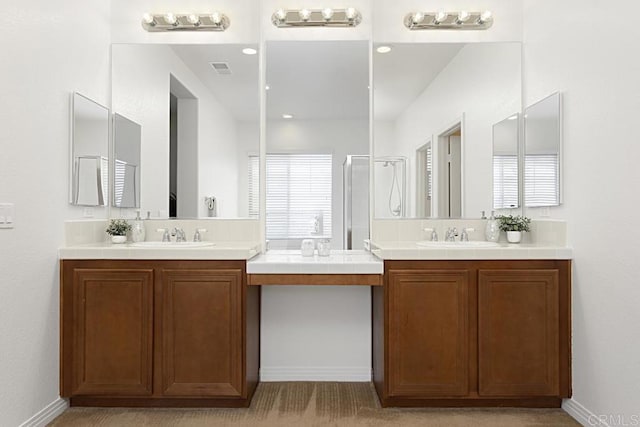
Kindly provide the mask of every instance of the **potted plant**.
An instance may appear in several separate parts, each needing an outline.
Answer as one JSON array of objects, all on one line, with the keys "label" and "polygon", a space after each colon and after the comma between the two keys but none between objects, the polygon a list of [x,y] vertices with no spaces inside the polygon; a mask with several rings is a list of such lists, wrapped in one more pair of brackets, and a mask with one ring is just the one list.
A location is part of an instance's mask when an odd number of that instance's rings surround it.
[{"label": "potted plant", "polygon": [[522,236],[522,232],[529,232],[531,219],[527,217],[518,215],[517,216],[509,215],[504,215],[496,217],[499,222],[499,226],[500,230],[505,231],[507,235],[507,241],[510,243],[520,243]]},{"label": "potted plant", "polygon": [[112,243],[125,243],[127,239],[127,234],[131,229],[131,225],[126,220],[122,219],[111,219],[105,233],[110,234]]}]

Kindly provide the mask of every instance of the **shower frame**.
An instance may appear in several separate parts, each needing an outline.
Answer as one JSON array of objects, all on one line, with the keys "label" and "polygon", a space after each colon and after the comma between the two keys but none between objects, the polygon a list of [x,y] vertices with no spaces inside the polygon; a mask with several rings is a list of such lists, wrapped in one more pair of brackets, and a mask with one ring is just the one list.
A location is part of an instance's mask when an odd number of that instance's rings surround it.
[{"label": "shower frame", "polygon": [[382,156],[380,157],[375,157],[373,167],[373,173],[372,173],[374,185],[374,207],[375,205],[375,200],[377,191],[377,187],[375,181],[375,163],[402,163],[403,169],[401,179],[401,193],[400,191],[401,206],[400,215],[394,218],[406,218],[407,196],[407,190],[406,186],[407,182],[407,158],[403,156]]}]

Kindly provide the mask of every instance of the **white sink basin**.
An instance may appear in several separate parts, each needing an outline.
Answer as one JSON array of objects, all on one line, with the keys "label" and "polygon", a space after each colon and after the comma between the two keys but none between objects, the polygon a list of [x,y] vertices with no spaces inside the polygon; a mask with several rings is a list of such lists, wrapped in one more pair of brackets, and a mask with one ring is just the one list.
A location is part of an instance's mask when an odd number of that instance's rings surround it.
[{"label": "white sink basin", "polygon": [[440,248],[444,249],[459,248],[461,249],[465,248],[469,249],[480,248],[491,248],[500,247],[499,243],[494,242],[482,241],[453,242],[435,241],[420,241],[416,243],[417,246],[431,248]]},{"label": "white sink basin", "polygon": [[176,249],[179,248],[195,248],[213,246],[216,244],[213,242],[172,242],[150,241],[141,242],[131,243],[131,247],[156,248]]}]

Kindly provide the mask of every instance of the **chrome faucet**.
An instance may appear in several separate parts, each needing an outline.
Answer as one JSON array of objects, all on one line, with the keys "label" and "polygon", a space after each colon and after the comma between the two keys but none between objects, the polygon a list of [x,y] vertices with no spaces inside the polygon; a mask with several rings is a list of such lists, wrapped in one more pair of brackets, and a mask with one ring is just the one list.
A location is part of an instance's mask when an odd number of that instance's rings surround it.
[{"label": "chrome faucet", "polygon": [[455,242],[455,238],[457,237],[458,233],[457,228],[455,227],[449,227],[446,232],[445,237],[445,242]]},{"label": "chrome faucet", "polygon": [[460,240],[462,242],[468,242],[469,240],[469,234],[467,233],[473,232],[476,230],[473,228],[467,227],[469,228],[463,228]]},{"label": "chrome faucet", "polygon": [[172,232],[172,236],[176,236],[176,242],[186,242],[186,237],[184,232],[181,228],[177,227],[175,227]]},{"label": "chrome faucet", "polygon": [[157,232],[162,232],[163,234],[162,238],[162,242],[168,242],[172,241],[170,239],[169,229],[167,228],[161,228],[157,229]]},{"label": "chrome faucet", "polygon": [[430,241],[438,242],[438,236],[437,232],[435,228],[425,228],[422,230],[430,234]]},{"label": "chrome faucet", "polygon": [[202,233],[206,232],[208,230],[206,229],[202,228],[200,229],[196,229],[193,239],[194,242],[201,242],[202,240]]}]

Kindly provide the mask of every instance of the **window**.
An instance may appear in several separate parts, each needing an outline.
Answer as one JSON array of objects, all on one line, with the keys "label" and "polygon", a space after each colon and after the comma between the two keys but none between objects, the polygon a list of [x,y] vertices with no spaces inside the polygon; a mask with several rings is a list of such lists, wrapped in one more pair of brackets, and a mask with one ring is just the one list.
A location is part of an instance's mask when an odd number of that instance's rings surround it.
[{"label": "window", "polygon": [[[332,154],[267,154],[266,163],[266,237],[273,240],[284,239],[317,238],[321,237],[330,238],[332,233],[331,227],[332,217]],[[249,156],[249,201],[251,213],[251,205],[258,206],[258,178],[253,179],[258,173],[258,157]]]},{"label": "window", "polygon": [[511,208],[518,206],[518,160],[516,155],[493,155],[493,209]]},{"label": "window", "polygon": [[259,204],[260,200],[259,189],[259,156],[255,155],[250,155],[248,159],[248,184],[249,188],[248,213],[249,217],[255,219],[259,218]]},{"label": "window", "polygon": [[525,155],[525,205],[530,207],[543,206],[553,206],[559,204],[558,196],[559,192],[559,175],[558,154],[537,154],[535,155]]}]

